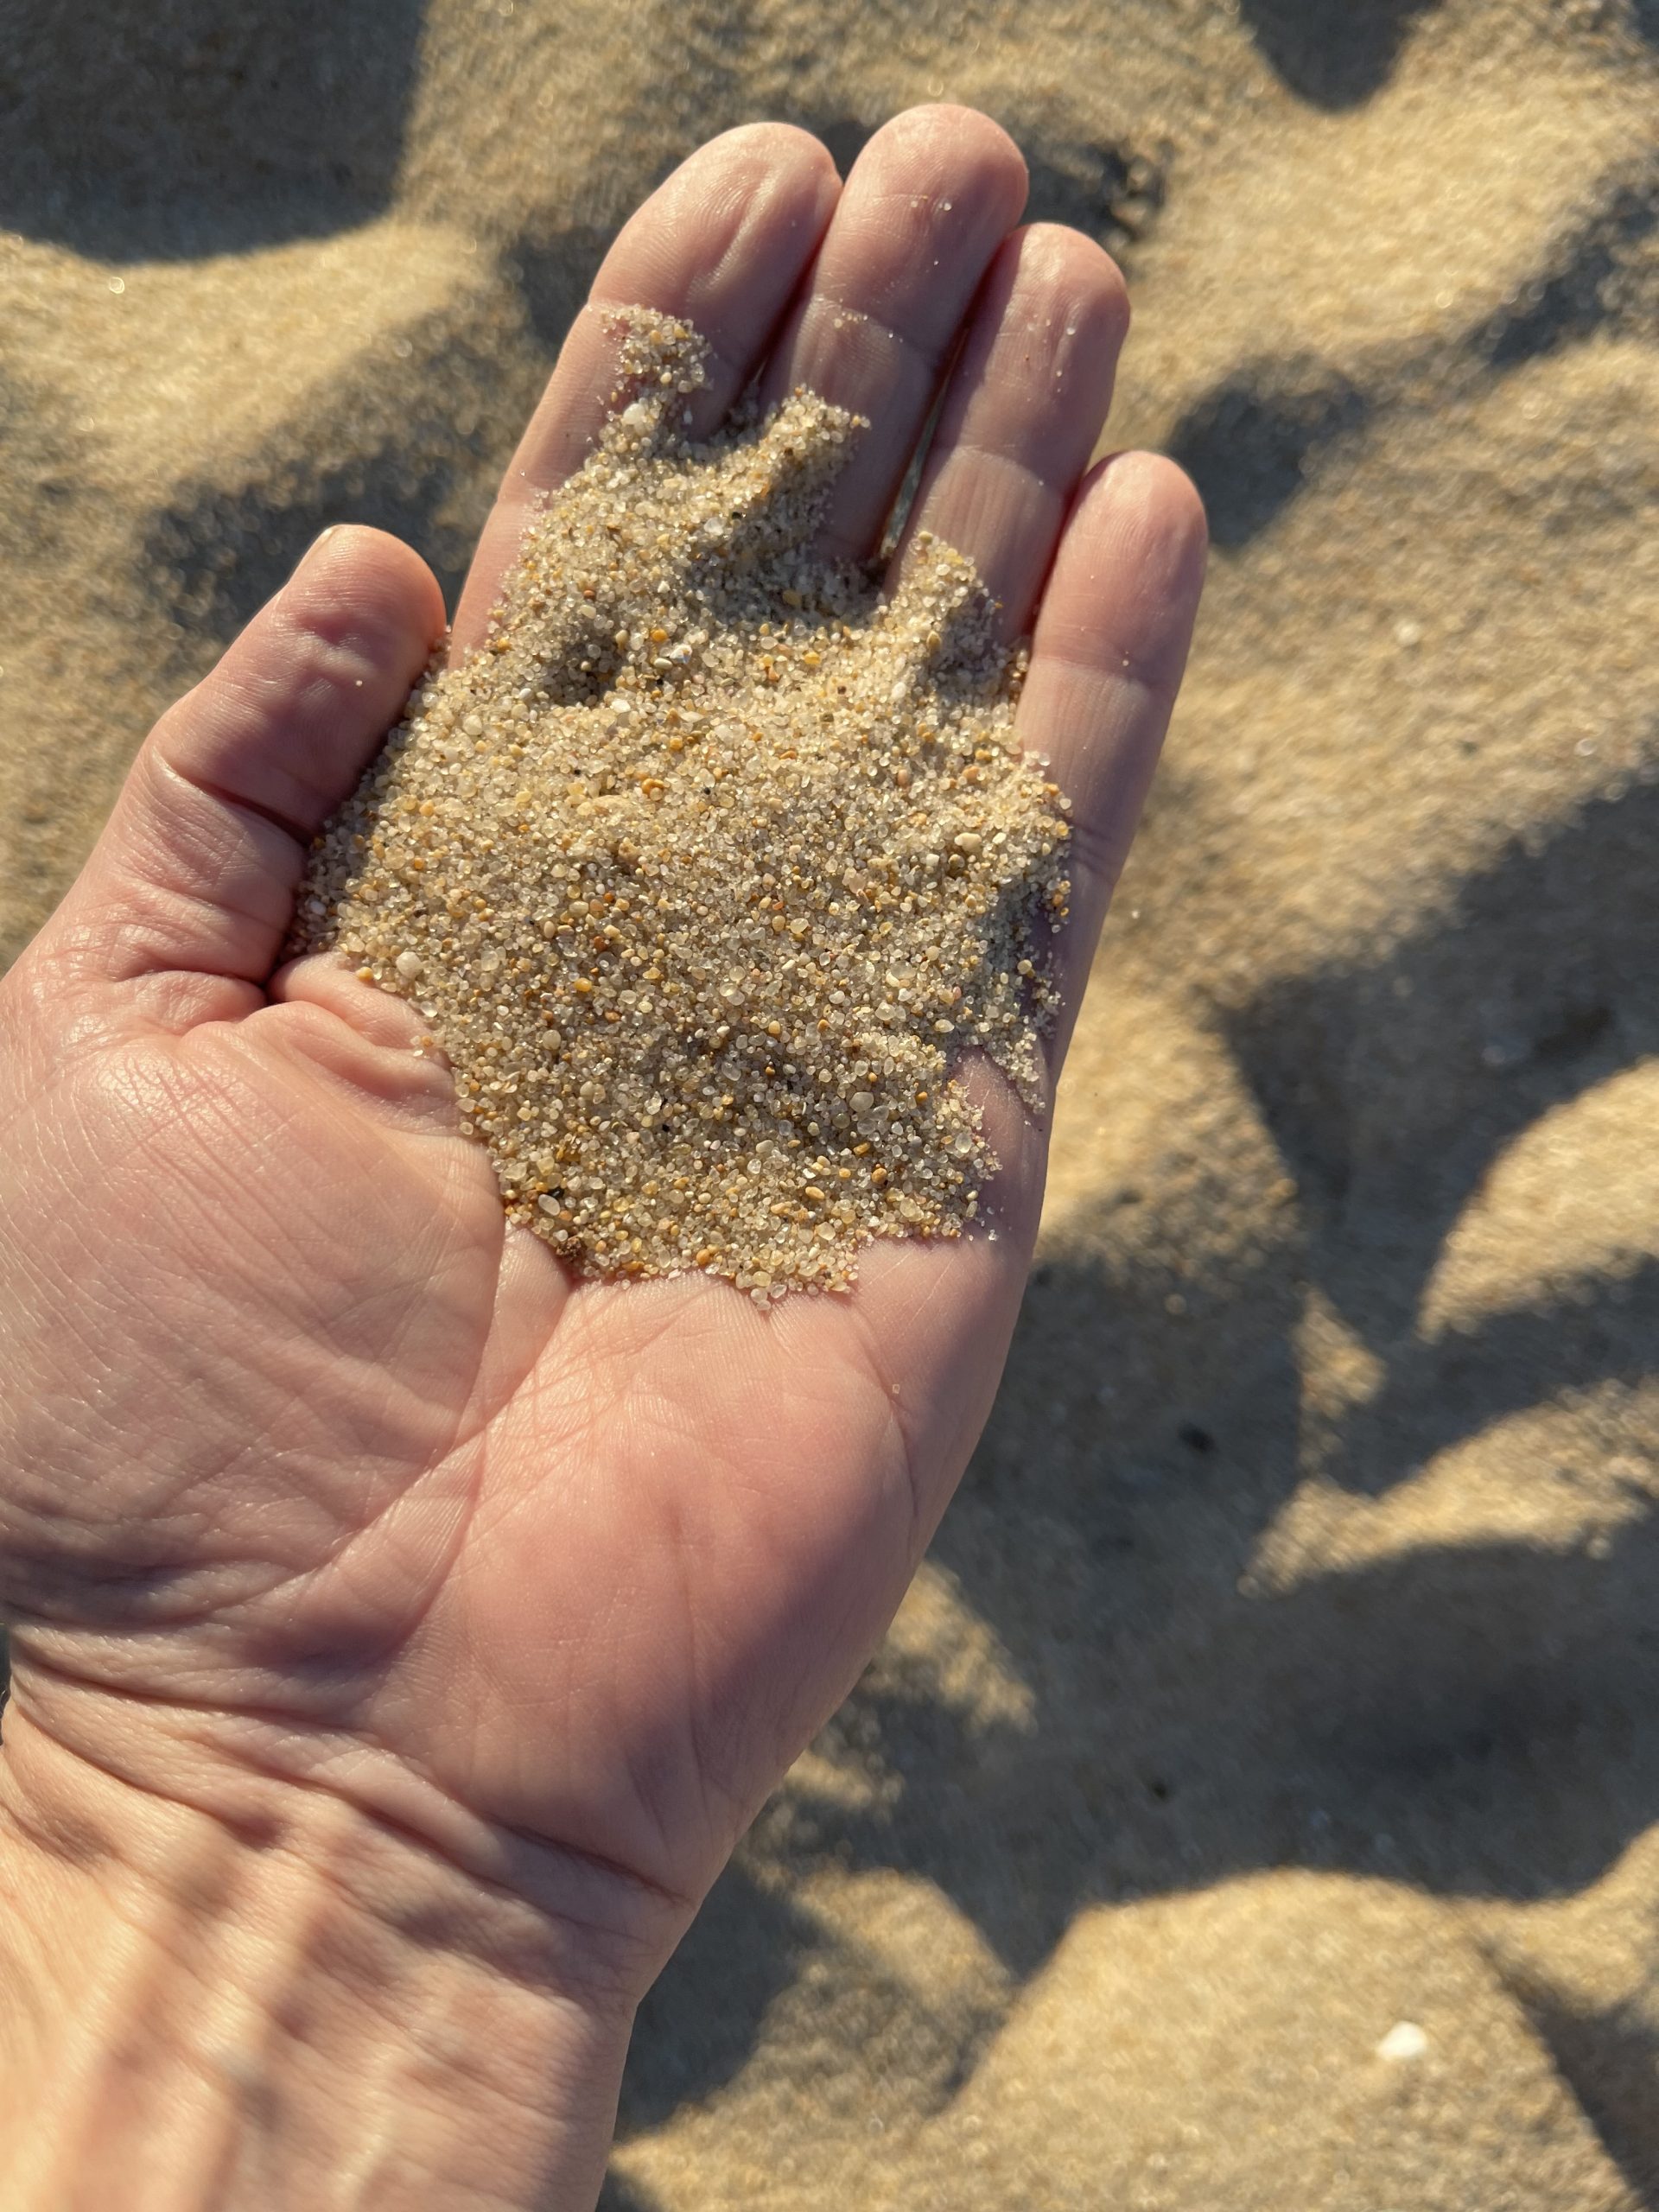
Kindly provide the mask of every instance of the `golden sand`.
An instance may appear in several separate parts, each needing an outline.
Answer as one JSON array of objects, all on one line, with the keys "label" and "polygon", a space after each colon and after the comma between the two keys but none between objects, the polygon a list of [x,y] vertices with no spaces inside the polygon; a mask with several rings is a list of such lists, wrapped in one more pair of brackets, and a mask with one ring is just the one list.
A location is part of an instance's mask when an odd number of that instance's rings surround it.
[{"label": "golden sand", "polygon": [[684,397],[702,383],[702,345],[684,326],[640,311],[622,318],[622,379],[600,446],[531,527],[484,650],[427,679],[359,790],[320,838],[298,916],[304,945],[340,950],[371,980],[417,1005],[455,1070],[463,1124],[490,1150],[508,1211],[585,1271],[653,1276],[698,1267],[768,1301],[793,1287],[844,1287],[861,1246],[877,1236],[959,1236],[995,1164],[955,1069],[967,1050],[987,1054],[1034,1103],[1051,940],[1066,911],[1064,799],[1022,754],[1012,725],[1023,658],[997,642],[994,609],[969,562],[927,537],[888,597],[868,573],[815,558],[811,545],[828,491],[861,425],[805,391],[762,416],[752,407],[706,444],[686,440]]},{"label": "golden sand", "polygon": [[[21,947],[79,867],[147,722],[198,677],[327,522],[372,520],[410,538],[454,590],[556,346],[614,229],[676,156],[727,124],[782,114],[825,131],[843,167],[880,119],[932,95],[977,102],[1010,125],[1033,164],[1032,215],[1078,223],[1123,250],[1136,313],[1109,436],[1183,457],[1209,501],[1217,544],[1191,676],[1060,1084],[1039,1261],[988,1433],[892,1639],[756,1830],[640,2015],[606,2212],[1038,2212],[1108,2205],[1148,2212],[1634,2212],[1659,2192],[1656,1665],[1659,1300],[1641,1117],[1659,1118],[1653,961],[1659,593],[1659,246],[1652,149],[1659,44],[1653,0],[1449,0],[1423,9],[1243,0],[934,0],[815,14],[791,0],[672,12],[521,0],[288,11],[176,0],[65,10],[28,0],[6,65],[35,111],[69,118],[111,220],[96,227],[16,181],[31,141],[13,131],[0,261],[0,944]],[[194,243],[166,235],[181,175],[213,176]],[[1399,2022],[1427,2036],[1419,2059],[1377,2056]],[[1154,180],[1133,208],[1117,186],[1138,159]]]}]

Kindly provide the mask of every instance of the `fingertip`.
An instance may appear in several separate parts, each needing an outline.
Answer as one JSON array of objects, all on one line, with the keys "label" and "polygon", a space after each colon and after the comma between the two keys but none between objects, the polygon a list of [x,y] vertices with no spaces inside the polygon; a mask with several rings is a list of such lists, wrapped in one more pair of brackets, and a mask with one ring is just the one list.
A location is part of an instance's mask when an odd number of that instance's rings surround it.
[{"label": "fingertip", "polygon": [[1204,501],[1189,474],[1169,456],[1151,450],[1134,449],[1106,454],[1090,467],[1079,489],[1078,505],[1088,500],[1109,500],[1121,525],[1154,531],[1181,547],[1208,550],[1208,520]]},{"label": "fingertip", "polygon": [[146,748],[178,776],[274,817],[304,840],[344,795],[402,706],[446,630],[442,590],[425,561],[397,537],[367,525],[341,524],[326,531],[302,557],[286,585],[253,617],[211,672],[161,719]]},{"label": "fingertip", "polygon": [[804,178],[815,176],[832,184],[839,181],[839,174],[830,149],[816,134],[800,126],[775,119],[761,119],[735,125],[705,143],[689,156],[682,168],[712,159],[755,161],[774,168],[793,171]]},{"label": "fingertip", "polygon": [[1075,549],[1083,564],[1111,573],[1121,606],[1165,639],[1179,640],[1179,659],[1184,663],[1186,640],[1202,589],[1208,558],[1209,531],[1204,502],[1189,474],[1167,456],[1147,450],[1111,453],[1096,462],[1084,477],[1066,528],[1064,548]]},{"label": "fingertip", "polygon": [[868,160],[872,147],[901,148],[908,158],[922,157],[938,162],[946,172],[959,175],[971,168],[1002,188],[1014,203],[1009,222],[1017,221],[1029,192],[1029,175],[1024,156],[1010,134],[984,111],[956,102],[922,103],[898,113],[877,131],[859,158]]},{"label": "fingertip", "polygon": [[1003,128],[980,111],[951,104],[931,104],[902,111],[874,132],[851,166],[844,189],[849,202],[861,199],[869,211],[885,207],[887,221],[898,213],[901,230],[913,232],[920,215],[924,229],[950,216],[945,234],[957,239],[973,236],[982,238],[987,257],[1022,216],[1028,194],[1028,171],[1021,151]]},{"label": "fingertip", "polygon": [[733,254],[775,256],[792,263],[802,249],[794,242],[806,232],[808,251],[827,223],[841,185],[834,162],[822,141],[795,125],[767,121],[738,125],[697,148],[679,164],[624,226],[594,276],[594,297],[628,304],[671,299],[685,288],[684,307],[695,321],[704,302],[696,293],[718,289]]},{"label": "fingertip", "polygon": [[288,617],[335,644],[353,632],[385,637],[390,649],[398,652],[416,638],[429,650],[442,641],[448,623],[442,588],[427,563],[413,548],[391,534],[372,526],[347,523],[326,529],[304,555],[280,599]]},{"label": "fingertip", "polygon": [[372,528],[344,524],[325,532],[303,557],[289,582],[247,626],[209,675],[162,717],[137,759],[89,877],[95,894],[124,926],[124,974],[162,966],[263,981],[278,951],[308,842],[353,785],[398,714],[445,629],[442,594],[426,563],[394,537]]},{"label": "fingertip", "polygon": [[1085,317],[1102,325],[1101,335],[1116,346],[1121,346],[1131,323],[1131,305],[1126,281],[1116,260],[1097,242],[1071,226],[1037,220],[1014,230],[1002,251],[1016,256],[1022,278],[1039,283],[1056,305],[1077,320]]}]

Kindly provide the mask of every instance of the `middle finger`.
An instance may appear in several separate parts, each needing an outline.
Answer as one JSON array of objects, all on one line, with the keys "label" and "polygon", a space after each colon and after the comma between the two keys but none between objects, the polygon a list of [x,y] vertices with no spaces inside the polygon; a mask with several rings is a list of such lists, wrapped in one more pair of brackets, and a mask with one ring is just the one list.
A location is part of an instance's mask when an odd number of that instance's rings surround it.
[{"label": "middle finger", "polygon": [[761,381],[768,404],[801,385],[871,422],[835,485],[821,535],[821,550],[831,557],[863,559],[874,550],[957,334],[988,264],[1023,209],[1028,183],[1023,159],[1006,133],[983,114],[953,106],[929,106],[906,111],[875,133],[849,174],[809,283]]}]

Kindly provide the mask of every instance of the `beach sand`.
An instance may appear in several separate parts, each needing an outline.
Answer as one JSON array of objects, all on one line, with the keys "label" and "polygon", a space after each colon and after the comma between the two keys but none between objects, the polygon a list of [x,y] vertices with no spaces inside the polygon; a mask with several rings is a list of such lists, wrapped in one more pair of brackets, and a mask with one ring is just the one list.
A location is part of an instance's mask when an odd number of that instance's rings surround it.
[{"label": "beach sand", "polygon": [[1034,213],[1080,223],[1121,251],[1137,311],[1113,435],[1177,453],[1209,499],[1217,548],[1191,682],[1104,945],[1063,1091],[1042,1245],[1001,1401],[950,1520],[868,1676],[775,1799],[641,2016],[607,2202],[612,2212],[1152,2212],[1424,2209],[1607,2212],[1659,2202],[1659,1396],[1649,1370],[1659,1331],[1659,14],[1651,0],[919,0],[904,8],[428,0],[253,11],[222,0],[17,0],[0,70],[0,561],[10,613],[0,645],[0,942],[15,950],[63,889],[150,716],[196,676],[326,521],[366,518],[406,533],[453,583],[557,340],[616,223],[677,157],[723,124],[772,114],[819,128],[843,162],[895,108],[938,96],[985,105],[1029,154]]},{"label": "beach sand", "polygon": [[997,1160],[957,1066],[965,1049],[997,1068],[1036,1113],[1048,1103],[1040,1039],[1059,1008],[1052,959],[1070,909],[1068,802],[1022,747],[1014,720],[1027,653],[999,637],[995,603],[971,562],[922,530],[890,591],[861,567],[814,556],[830,498],[868,423],[801,387],[767,410],[751,397],[710,441],[687,433],[709,349],[684,323],[638,308],[613,317],[620,372],[598,447],[537,514],[505,581],[485,650],[426,676],[356,791],[321,831],[297,906],[296,947],[340,954],[366,982],[414,1005],[450,1065],[461,1126],[486,1146],[506,1211],[579,1272],[616,1279],[706,1272],[768,1306],[795,1289],[846,1290],[871,1239],[963,1236]]}]

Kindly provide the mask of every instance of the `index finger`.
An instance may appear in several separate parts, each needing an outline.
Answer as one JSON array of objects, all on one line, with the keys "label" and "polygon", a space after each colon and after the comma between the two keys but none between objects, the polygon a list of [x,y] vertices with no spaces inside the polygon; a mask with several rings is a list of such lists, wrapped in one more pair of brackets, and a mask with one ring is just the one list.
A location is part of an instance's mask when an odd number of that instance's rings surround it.
[{"label": "index finger", "polygon": [[690,398],[692,435],[709,435],[750,380],[828,225],[841,188],[833,160],[820,141],[794,126],[768,123],[741,126],[709,143],[688,158],[628,220],[601,264],[588,301],[566,338],[548,386],[512,459],[480,540],[453,629],[455,655],[478,644],[530,520],[548,494],[581,466],[599,435],[615,386],[620,339],[613,318],[620,308],[644,307],[688,321],[708,346],[707,384]]}]

